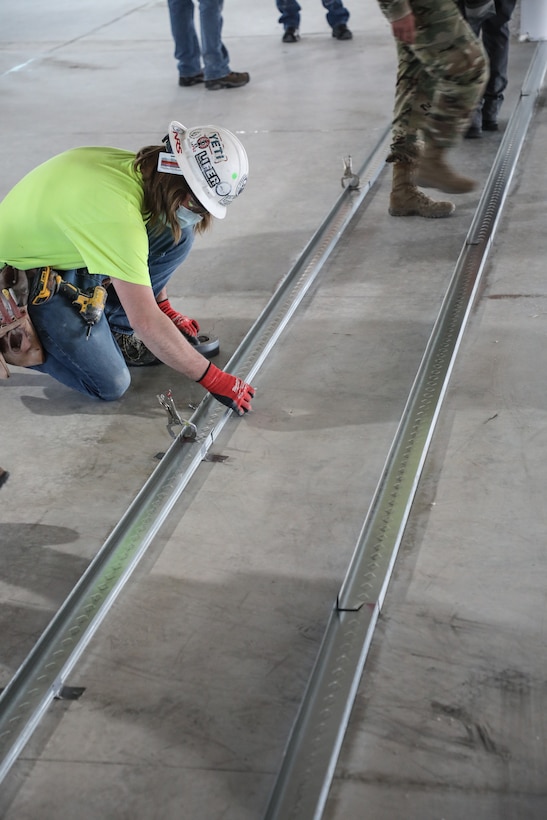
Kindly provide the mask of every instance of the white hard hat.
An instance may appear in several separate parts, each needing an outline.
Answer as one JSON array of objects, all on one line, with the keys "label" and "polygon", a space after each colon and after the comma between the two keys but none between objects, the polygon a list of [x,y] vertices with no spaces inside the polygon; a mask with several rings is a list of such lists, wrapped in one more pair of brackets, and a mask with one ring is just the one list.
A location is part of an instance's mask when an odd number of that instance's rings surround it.
[{"label": "white hard hat", "polygon": [[169,128],[169,140],[171,150],[191,190],[203,206],[215,217],[221,219],[226,216],[226,206],[242,192],[246,185],[248,176],[248,160],[246,152],[239,139],[229,130],[213,125],[200,126],[188,129],[176,121],[172,121]]}]

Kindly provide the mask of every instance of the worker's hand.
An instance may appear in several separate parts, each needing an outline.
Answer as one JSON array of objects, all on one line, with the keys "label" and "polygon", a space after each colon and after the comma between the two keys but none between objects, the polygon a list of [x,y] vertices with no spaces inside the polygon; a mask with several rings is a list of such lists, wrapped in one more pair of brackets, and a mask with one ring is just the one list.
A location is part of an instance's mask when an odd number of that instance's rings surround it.
[{"label": "worker's hand", "polygon": [[187,336],[195,337],[199,334],[200,327],[197,321],[176,311],[171,305],[168,299],[158,302],[158,305],[162,311],[162,312],[166,314],[180,331]]},{"label": "worker's hand", "polygon": [[410,45],[414,43],[416,35],[415,19],[412,12],[392,23],[392,30],[395,38],[405,44]]},{"label": "worker's hand", "polygon": [[210,363],[202,378],[197,382],[210,392],[216,400],[237,412],[240,416],[252,409],[251,406],[251,400],[254,396],[255,391],[253,387],[242,380],[217,368],[214,364]]}]

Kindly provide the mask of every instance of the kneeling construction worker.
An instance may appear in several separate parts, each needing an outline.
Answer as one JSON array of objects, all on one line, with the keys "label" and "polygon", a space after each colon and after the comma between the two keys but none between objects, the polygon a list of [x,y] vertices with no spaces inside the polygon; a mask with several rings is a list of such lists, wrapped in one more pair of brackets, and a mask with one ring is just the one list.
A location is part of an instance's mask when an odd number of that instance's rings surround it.
[{"label": "kneeling construction worker", "polygon": [[[389,210],[392,216],[418,216],[436,218],[449,216],[456,208],[451,201],[436,201],[420,191],[418,186],[436,189],[449,194],[459,194],[471,191],[475,185],[474,181],[459,174],[450,167],[447,160],[448,150],[457,143],[467,129],[488,78],[488,62],[483,46],[461,14],[454,0],[378,0],[380,7],[390,22],[396,42],[398,63],[392,130],[391,149],[387,161],[393,164],[393,181]],[[468,0],[476,6],[488,0]]]},{"label": "kneeling construction worker", "polygon": [[9,363],[32,367],[85,394],[104,400],[117,400],[131,384],[128,367],[163,363],[204,386],[216,399],[241,415],[250,409],[255,389],[240,379],[219,369],[200,352],[198,322],[173,310],[167,297],[166,284],[191,249],[195,232],[203,232],[215,218],[223,218],[230,203],[245,189],[249,162],[243,144],[229,130],[214,126],[187,128],[173,121],[162,144],[144,147],[137,154],[116,148],[86,147],[71,149],[43,163],[24,177],[0,203],[0,247],[2,298],[2,329],[0,333],[0,355]]}]

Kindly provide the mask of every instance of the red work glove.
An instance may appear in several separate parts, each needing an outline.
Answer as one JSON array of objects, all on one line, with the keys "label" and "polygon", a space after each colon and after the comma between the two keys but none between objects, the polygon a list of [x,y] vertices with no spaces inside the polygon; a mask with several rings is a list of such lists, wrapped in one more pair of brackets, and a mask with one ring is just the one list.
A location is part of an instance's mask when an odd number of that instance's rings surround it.
[{"label": "red work glove", "polygon": [[251,409],[251,400],[254,396],[254,388],[240,379],[217,368],[214,364],[210,363],[202,378],[197,382],[200,384],[212,394],[214,398],[224,405],[234,410],[241,416]]},{"label": "red work glove", "polygon": [[197,321],[180,313],[173,309],[168,299],[158,302],[158,305],[164,314],[168,316],[168,317],[182,333],[188,336],[195,337],[198,335],[200,327]]}]

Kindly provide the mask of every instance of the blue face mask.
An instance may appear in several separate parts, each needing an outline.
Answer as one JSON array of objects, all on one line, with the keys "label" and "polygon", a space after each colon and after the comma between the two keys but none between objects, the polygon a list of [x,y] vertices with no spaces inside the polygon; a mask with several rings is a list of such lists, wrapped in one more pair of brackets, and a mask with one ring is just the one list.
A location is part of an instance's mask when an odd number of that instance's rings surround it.
[{"label": "blue face mask", "polygon": [[182,230],[183,229],[193,226],[201,221],[204,218],[199,214],[197,214],[183,206],[179,206],[175,213],[175,216]]}]

